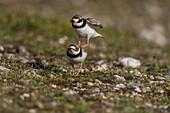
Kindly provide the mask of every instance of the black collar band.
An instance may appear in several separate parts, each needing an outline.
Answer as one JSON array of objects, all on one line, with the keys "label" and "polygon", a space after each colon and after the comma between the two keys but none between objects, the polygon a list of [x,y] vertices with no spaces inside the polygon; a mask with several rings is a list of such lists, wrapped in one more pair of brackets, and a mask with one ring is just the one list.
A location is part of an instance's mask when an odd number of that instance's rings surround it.
[{"label": "black collar band", "polygon": [[85,19],[81,19],[83,20],[83,24],[80,26],[74,26],[73,22],[72,24],[73,28],[81,28],[85,27],[86,23],[87,23]]}]

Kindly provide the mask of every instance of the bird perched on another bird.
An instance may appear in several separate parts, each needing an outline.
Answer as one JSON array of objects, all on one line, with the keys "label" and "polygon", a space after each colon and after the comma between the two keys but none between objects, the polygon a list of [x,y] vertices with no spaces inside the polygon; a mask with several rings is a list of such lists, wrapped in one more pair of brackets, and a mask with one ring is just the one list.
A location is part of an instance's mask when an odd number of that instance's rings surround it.
[{"label": "bird perched on another bird", "polygon": [[[81,47],[74,44],[71,44],[67,50],[66,54],[66,58],[70,61],[72,68],[72,76],[78,76],[82,68],[84,60],[85,60],[87,56],[87,52],[83,51],[85,50],[81,48]],[[76,75],[74,72],[74,64],[80,64],[80,67]]]},{"label": "bird perched on another bird", "polygon": [[87,38],[87,44],[86,44],[83,46],[81,47],[83,48],[88,46],[89,44],[89,42],[90,38],[101,37],[103,37],[101,34],[97,33],[93,27],[93,26],[97,26],[98,27],[103,28],[103,27],[99,21],[93,18],[84,18],[78,14],[74,15],[70,21],[72,24],[72,26],[75,30],[79,38],[79,41],[78,46],[82,45],[81,44],[80,39],[81,37],[86,38]]}]

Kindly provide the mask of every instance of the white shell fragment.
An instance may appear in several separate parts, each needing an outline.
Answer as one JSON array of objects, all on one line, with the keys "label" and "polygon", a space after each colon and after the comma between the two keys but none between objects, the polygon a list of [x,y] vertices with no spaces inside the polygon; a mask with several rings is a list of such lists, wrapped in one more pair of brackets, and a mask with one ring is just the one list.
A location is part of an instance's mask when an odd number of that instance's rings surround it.
[{"label": "white shell fragment", "polygon": [[128,57],[123,58],[119,59],[118,64],[121,65],[134,68],[141,66],[141,64],[140,60],[138,60],[134,58]]}]

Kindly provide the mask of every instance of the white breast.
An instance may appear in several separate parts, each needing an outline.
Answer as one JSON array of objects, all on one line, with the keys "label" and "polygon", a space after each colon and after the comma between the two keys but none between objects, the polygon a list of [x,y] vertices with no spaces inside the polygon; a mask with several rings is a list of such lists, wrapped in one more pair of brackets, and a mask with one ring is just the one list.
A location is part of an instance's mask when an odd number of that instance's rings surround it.
[{"label": "white breast", "polygon": [[82,52],[82,56],[76,58],[72,58],[67,56],[67,58],[70,62],[75,63],[83,63],[87,56],[87,51],[86,53],[83,49]]},{"label": "white breast", "polygon": [[102,36],[96,32],[92,27],[87,24],[86,25],[86,26],[82,28],[75,29],[75,30],[78,35],[79,36],[85,38],[92,38],[100,36]]}]

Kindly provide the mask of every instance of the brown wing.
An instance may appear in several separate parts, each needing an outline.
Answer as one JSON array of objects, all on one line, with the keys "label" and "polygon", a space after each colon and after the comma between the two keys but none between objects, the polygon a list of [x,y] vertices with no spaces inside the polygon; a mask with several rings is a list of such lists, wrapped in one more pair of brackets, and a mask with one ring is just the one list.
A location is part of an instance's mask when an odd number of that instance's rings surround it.
[{"label": "brown wing", "polygon": [[103,28],[103,27],[99,21],[93,18],[86,18],[86,21],[90,24],[94,26],[96,26],[102,28]]}]

